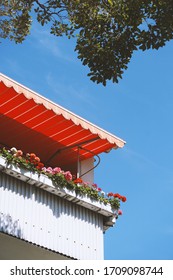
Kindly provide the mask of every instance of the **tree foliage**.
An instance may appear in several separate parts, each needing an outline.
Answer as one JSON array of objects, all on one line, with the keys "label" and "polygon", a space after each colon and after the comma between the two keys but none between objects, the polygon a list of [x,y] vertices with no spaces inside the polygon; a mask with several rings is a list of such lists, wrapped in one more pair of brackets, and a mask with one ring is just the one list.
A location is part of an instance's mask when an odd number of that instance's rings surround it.
[{"label": "tree foliage", "polygon": [[0,37],[12,40],[17,43],[21,43],[29,33],[32,22],[33,13],[35,12],[38,22],[43,26],[49,23],[50,32],[57,36],[61,36],[65,35],[69,38],[76,37],[76,45],[75,50],[78,54],[78,58],[82,61],[83,65],[87,65],[91,71],[87,74],[92,81],[106,85],[107,80],[111,80],[114,82],[118,82],[127,66],[131,58],[134,51],[140,49],[144,51],[151,48],[158,49],[166,44],[165,43],[173,38],[173,0],[86,0],[59,0],[55,1],[51,0],[44,1],[32,0],[27,1],[21,0],[5,0],[0,2]]}]

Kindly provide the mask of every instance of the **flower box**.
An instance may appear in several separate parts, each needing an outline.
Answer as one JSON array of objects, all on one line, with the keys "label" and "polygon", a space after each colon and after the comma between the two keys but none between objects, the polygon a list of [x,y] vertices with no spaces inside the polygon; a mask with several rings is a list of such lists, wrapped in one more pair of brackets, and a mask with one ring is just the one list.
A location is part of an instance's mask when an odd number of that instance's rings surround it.
[{"label": "flower box", "polygon": [[105,216],[109,217],[114,216],[117,218],[119,214],[120,201],[126,202],[126,198],[118,194],[111,193],[105,194],[96,184],[92,183],[84,182],[80,177],[72,181],[72,175],[70,171],[64,171],[59,167],[45,167],[38,157],[33,153],[24,155],[22,151],[17,149],[13,147],[9,151],[4,148],[0,151],[0,170],[18,179],[26,182],[30,184],[43,189],[67,200],[92,210],[92,211],[96,211]]},{"label": "flower box", "polygon": [[1,156],[0,157],[0,170],[1,170],[5,173],[18,179],[26,182],[37,187],[44,189],[48,191],[66,199],[72,202],[92,210],[92,211],[96,211],[103,215],[108,216],[112,216],[113,214],[110,205],[105,205],[102,203],[98,201],[92,200],[86,195],[81,196],[78,194],[76,194],[74,190],[70,190],[66,188],[56,187],[55,186],[50,178],[43,174],[37,174],[22,167],[19,167],[12,164],[7,164],[6,159]]}]

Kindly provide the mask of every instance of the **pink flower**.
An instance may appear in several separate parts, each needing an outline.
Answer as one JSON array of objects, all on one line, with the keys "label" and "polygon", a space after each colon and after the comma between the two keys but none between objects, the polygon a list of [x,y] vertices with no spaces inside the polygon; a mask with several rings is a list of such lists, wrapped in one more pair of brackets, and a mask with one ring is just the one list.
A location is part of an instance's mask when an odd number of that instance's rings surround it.
[{"label": "pink flower", "polygon": [[47,168],[46,170],[46,167],[42,167],[44,168],[40,169],[44,172],[46,172]]},{"label": "pink flower", "polygon": [[118,210],[118,215],[122,215],[123,213],[121,209]]},{"label": "pink flower", "polygon": [[17,150],[16,155],[18,157],[22,156],[23,154],[24,153],[20,150]]},{"label": "pink flower", "polygon": [[69,181],[70,180],[72,180],[72,173],[71,175],[70,171],[66,171],[65,173],[64,171],[64,175],[65,179]]},{"label": "pink flower", "polygon": [[53,174],[53,169],[50,167],[49,166],[46,170],[47,173]]},{"label": "pink flower", "polygon": [[54,174],[61,173],[61,171],[62,171],[60,167],[55,167],[53,170],[53,172]]}]

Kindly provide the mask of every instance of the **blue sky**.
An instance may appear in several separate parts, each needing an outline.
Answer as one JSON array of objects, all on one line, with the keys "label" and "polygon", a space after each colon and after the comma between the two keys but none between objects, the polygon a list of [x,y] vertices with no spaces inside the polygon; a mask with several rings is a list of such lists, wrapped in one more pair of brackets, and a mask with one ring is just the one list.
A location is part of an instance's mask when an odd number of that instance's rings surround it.
[{"label": "blue sky", "polygon": [[0,43],[0,72],[8,76],[95,124],[128,142],[123,149],[114,150],[107,154],[101,154],[101,162],[95,171],[95,182],[106,192],[117,192],[127,197],[127,202],[122,205],[123,214],[117,221],[116,226],[108,230],[105,235],[105,259],[115,260],[154,259],[173,259],[173,150],[172,146],[173,138],[173,42],[169,42],[165,47],[157,51],[136,52],[133,57],[128,68],[119,84],[108,83],[106,87],[92,83],[87,76],[88,69],[82,65],[74,51],[74,41],[63,38],[56,38],[45,29],[34,23],[31,34],[22,45],[17,45],[7,40]]}]

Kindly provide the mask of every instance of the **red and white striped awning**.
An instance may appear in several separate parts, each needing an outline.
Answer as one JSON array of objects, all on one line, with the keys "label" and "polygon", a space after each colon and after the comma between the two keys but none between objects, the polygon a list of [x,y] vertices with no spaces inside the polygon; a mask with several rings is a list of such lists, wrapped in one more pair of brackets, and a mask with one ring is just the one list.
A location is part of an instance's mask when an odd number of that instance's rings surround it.
[{"label": "red and white striped awning", "polygon": [[12,147],[14,146],[23,150],[23,152],[34,152],[40,157],[43,162],[48,162],[52,166],[69,166],[77,161],[78,147],[79,146],[85,149],[80,149],[80,161],[91,157],[95,154],[106,152],[113,148],[122,148],[126,142],[80,117],[31,90],[7,77],[0,73],[0,140],[1,146]]}]

